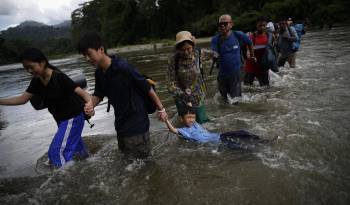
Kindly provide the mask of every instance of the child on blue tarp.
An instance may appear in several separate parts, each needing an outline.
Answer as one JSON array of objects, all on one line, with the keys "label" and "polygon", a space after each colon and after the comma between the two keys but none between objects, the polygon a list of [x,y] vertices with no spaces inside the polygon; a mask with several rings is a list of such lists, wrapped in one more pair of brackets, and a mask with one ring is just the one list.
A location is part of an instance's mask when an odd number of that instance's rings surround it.
[{"label": "child on blue tarp", "polygon": [[198,123],[195,121],[196,117],[195,113],[196,113],[194,108],[190,106],[184,106],[179,112],[180,117],[182,122],[184,126],[180,128],[176,128],[171,124],[169,120],[166,120],[166,124],[169,130],[173,133],[178,135],[179,137],[189,141],[201,143],[208,143],[223,144],[232,149],[243,149],[248,150],[254,148],[254,144],[259,143],[263,143],[267,140],[263,140],[258,136],[243,130],[232,131],[219,134],[220,133],[210,132],[204,128]]}]

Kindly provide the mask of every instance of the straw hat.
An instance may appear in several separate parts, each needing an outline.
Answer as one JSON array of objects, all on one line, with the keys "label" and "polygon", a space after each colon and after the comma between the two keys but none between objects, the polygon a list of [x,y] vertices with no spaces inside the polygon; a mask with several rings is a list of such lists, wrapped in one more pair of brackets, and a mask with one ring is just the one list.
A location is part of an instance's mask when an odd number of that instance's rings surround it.
[{"label": "straw hat", "polygon": [[175,46],[176,46],[180,43],[184,41],[189,41],[193,43],[193,44],[195,43],[194,40],[195,39],[190,32],[186,31],[181,31],[176,34],[176,39]]}]

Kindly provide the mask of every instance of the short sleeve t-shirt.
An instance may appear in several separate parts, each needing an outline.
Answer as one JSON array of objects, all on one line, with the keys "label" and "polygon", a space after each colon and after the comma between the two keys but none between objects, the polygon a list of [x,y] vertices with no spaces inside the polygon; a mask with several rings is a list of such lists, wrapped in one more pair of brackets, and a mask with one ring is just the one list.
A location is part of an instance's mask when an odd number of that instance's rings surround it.
[{"label": "short sleeve t-shirt", "polygon": [[34,95],[40,95],[43,99],[49,111],[53,116],[57,123],[74,117],[78,115],[82,112],[82,102],[79,98],[74,91],[78,85],[71,79],[65,74],[57,70],[53,70],[52,75],[47,85],[44,85],[39,78],[33,77],[26,91]]},{"label": "short sleeve t-shirt", "polygon": [[240,31],[232,31],[230,35],[226,38],[222,39],[221,35],[218,34],[212,38],[211,42],[211,46],[213,50],[220,54],[220,58],[219,73],[219,77],[223,77],[231,75],[237,70],[241,68],[241,49],[240,51],[241,46],[248,45],[252,45],[251,41],[246,34]]},{"label": "short sleeve t-shirt", "polygon": [[177,129],[181,136],[187,140],[192,141],[206,143],[208,142],[217,143],[220,141],[220,136],[218,133],[214,133],[210,132],[205,129],[199,124],[196,122],[190,127],[185,127],[179,128]]}]

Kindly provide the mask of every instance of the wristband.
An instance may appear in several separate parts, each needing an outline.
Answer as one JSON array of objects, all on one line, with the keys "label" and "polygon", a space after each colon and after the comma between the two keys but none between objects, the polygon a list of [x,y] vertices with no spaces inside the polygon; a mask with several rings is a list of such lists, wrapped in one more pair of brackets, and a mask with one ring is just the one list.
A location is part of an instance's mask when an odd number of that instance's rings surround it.
[{"label": "wristband", "polygon": [[165,112],[165,108],[163,107],[162,109],[158,109],[157,111],[158,113],[162,113]]}]

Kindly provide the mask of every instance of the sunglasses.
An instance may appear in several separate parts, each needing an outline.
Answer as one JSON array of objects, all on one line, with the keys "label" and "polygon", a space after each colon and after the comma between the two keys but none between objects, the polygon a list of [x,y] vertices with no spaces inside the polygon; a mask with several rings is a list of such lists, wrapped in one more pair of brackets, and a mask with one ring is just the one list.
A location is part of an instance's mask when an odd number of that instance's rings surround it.
[{"label": "sunglasses", "polygon": [[227,26],[229,22],[219,22],[218,25],[219,27],[223,26],[226,27]]}]

